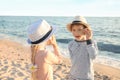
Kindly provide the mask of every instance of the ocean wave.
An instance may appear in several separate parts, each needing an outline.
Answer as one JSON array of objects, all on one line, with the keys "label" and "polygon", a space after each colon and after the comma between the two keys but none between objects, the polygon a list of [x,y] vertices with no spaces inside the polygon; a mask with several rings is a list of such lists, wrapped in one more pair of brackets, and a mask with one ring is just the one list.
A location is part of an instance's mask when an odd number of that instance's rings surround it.
[{"label": "ocean wave", "polygon": [[71,38],[67,38],[69,39],[57,39],[57,42],[64,43],[65,43],[65,44],[70,42],[70,41],[74,39]]},{"label": "ocean wave", "polygon": [[116,59],[111,57],[98,55],[95,61],[97,63],[106,65],[111,66],[117,68],[119,68],[120,70],[120,60]]},{"label": "ocean wave", "polygon": [[[115,53],[120,54],[120,45],[109,44],[107,43],[108,44],[101,42],[97,42],[97,43],[99,50],[104,51],[112,52]],[[67,38],[69,39],[58,39],[56,40],[60,43],[68,44],[71,40],[74,40],[71,38]]]}]

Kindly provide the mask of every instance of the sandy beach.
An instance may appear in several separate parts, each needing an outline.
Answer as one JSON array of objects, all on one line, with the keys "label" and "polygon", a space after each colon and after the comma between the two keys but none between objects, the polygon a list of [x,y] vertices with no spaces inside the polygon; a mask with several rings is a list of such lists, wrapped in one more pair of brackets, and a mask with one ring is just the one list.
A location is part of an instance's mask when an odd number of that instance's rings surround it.
[{"label": "sandy beach", "polygon": [[[30,55],[31,55],[29,47],[21,44],[14,41],[8,40],[0,40],[0,80],[31,80],[31,74],[29,68],[31,64],[30,59]],[[119,69],[112,67],[97,63],[94,64],[95,74],[95,80],[120,80],[120,69]],[[71,66],[70,61],[68,58],[63,58],[63,63],[59,65],[54,65],[54,80],[67,80],[64,78],[67,78],[67,73],[68,75]]]}]

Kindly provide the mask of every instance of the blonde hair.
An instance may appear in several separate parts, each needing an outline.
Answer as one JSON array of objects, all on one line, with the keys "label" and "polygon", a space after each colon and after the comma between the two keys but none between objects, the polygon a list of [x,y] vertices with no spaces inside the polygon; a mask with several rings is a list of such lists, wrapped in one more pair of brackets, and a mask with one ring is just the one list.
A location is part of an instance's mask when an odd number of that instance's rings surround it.
[{"label": "blonde hair", "polygon": [[32,52],[31,56],[31,60],[32,64],[35,64],[35,57],[37,52],[39,48],[39,45],[33,45],[32,43],[31,48],[31,54]]}]

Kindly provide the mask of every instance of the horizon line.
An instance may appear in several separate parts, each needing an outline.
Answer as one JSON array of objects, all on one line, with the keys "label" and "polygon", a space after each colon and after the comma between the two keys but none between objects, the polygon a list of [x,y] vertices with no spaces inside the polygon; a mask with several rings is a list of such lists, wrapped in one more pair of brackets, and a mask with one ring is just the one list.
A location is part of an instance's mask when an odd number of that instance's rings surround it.
[{"label": "horizon line", "polygon": [[[75,17],[72,15],[67,16],[69,15],[9,15],[11,14],[7,15],[1,15],[0,13],[0,16],[37,16],[46,17],[44,16],[48,17],[46,16],[51,17],[55,17],[53,16],[58,17]],[[98,15],[94,16],[90,15],[84,15],[85,17],[120,17],[120,16],[116,15],[118,16],[113,15],[111,16],[107,15],[109,16],[103,15],[99,16],[101,15],[96,16]],[[75,16],[76,16],[76,15],[75,14]],[[83,15],[82,15],[82,16],[83,16]]]}]

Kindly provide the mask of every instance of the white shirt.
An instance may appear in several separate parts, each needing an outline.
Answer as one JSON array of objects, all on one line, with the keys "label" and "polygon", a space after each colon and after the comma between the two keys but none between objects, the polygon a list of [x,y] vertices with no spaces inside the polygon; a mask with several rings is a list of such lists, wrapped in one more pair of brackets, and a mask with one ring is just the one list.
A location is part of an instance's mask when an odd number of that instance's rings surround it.
[{"label": "white shirt", "polygon": [[91,45],[90,43],[88,46],[86,42],[78,42],[74,40],[70,42],[68,46],[69,51],[72,65],[70,72],[70,75],[75,79],[87,79],[94,80],[94,74],[93,65],[93,61],[96,57],[98,50],[96,43],[94,41]]}]

